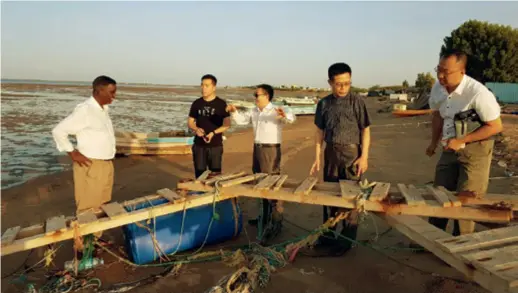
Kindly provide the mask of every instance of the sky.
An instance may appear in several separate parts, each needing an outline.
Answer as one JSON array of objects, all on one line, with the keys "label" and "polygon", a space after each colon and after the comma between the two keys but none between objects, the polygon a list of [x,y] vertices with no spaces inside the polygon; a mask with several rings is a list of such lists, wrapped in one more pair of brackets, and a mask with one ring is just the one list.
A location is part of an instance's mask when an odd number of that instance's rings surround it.
[{"label": "sky", "polygon": [[345,62],[351,66],[353,86],[400,85],[405,79],[414,84],[418,72],[433,72],[444,37],[468,19],[474,19],[518,27],[518,2],[192,2],[9,2],[1,1],[1,78],[90,81],[99,75],[106,74],[120,82],[197,85],[203,74],[210,73],[218,77],[218,85],[238,86],[265,83],[327,87],[327,68],[335,62]]}]

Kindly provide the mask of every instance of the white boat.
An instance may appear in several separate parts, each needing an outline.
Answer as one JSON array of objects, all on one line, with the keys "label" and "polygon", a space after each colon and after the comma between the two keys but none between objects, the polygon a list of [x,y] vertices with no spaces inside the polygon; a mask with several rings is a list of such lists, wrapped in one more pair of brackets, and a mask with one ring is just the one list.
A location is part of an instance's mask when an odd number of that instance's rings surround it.
[{"label": "white boat", "polygon": [[296,105],[313,105],[317,103],[317,99],[314,97],[310,97],[306,96],[302,98],[284,97],[279,98],[279,100],[282,100],[285,105],[293,106]]}]

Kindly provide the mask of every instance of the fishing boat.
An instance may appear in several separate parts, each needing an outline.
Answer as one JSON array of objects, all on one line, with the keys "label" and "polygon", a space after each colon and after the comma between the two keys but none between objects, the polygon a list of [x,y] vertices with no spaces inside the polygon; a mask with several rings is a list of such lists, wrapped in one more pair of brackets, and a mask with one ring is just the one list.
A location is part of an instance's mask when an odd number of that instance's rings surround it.
[{"label": "fishing boat", "polygon": [[234,105],[239,110],[245,110],[252,109],[256,107],[256,104],[252,102],[248,101],[240,100],[229,100],[231,99],[227,100],[227,103],[230,104]]},{"label": "fishing boat", "polygon": [[187,154],[192,154],[192,149],[191,148],[194,142],[194,136],[189,134],[185,131],[154,132],[146,133],[119,131],[116,131],[115,135],[116,139],[116,154],[131,155],[164,155]]},{"label": "fishing boat", "polygon": [[415,116],[428,115],[432,113],[434,111],[429,109],[428,109],[425,109],[421,110],[395,110],[391,113],[395,116],[398,117],[410,117]]},{"label": "fishing boat", "polygon": [[317,103],[317,99],[314,97],[310,97],[306,96],[302,98],[298,97],[297,98],[289,97],[282,97],[278,99],[283,102],[285,106],[286,105],[291,106],[310,105],[314,105]]}]

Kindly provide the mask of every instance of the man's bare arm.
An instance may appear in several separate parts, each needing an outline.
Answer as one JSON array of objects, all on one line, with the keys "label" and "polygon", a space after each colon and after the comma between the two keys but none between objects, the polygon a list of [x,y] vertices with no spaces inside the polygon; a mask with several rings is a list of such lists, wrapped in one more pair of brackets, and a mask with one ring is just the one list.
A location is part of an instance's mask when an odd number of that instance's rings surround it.
[{"label": "man's bare arm", "polygon": [[322,145],[324,140],[324,131],[318,127],[316,127],[315,136],[315,160],[312,166],[310,173],[311,176],[320,170],[320,162]]},{"label": "man's bare arm", "polygon": [[231,124],[231,117],[225,117],[223,121],[223,125],[215,130],[214,133],[216,134],[223,133],[230,128]]}]

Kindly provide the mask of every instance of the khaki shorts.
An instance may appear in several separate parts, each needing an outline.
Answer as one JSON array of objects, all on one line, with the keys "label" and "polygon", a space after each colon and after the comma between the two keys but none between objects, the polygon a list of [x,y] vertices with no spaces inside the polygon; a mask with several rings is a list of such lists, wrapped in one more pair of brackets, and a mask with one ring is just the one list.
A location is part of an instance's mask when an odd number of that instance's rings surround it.
[{"label": "khaki shorts", "polygon": [[467,144],[465,148],[457,152],[451,151],[444,151],[442,154],[436,167],[434,184],[437,186],[442,186],[451,191],[461,192],[464,191],[474,192],[476,196],[480,197],[484,196],[487,191],[494,143],[494,140],[486,140]]},{"label": "khaki shorts", "polygon": [[99,160],[91,159],[91,164],[87,167],[83,167],[74,162],[73,167],[74,184],[77,213],[79,213],[92,208],[98,208],[103,204],[111,201],[114,178],[114,171],[113,162],[110,160]]}]

